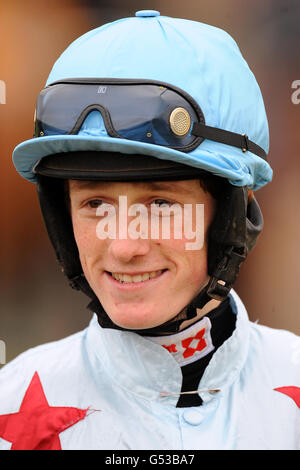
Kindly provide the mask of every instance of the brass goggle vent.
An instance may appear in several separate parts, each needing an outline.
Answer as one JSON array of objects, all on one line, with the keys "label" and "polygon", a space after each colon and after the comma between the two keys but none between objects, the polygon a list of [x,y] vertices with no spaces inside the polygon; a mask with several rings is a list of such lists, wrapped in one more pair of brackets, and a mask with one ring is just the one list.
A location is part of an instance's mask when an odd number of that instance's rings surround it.
[{"label": "brass goggle vent", "polygon": [[183,136],[187,134],[189,132],[191,125],[191,118],[187,110],[181,107],[178,107],[173,110],[171,114],[169,119],[170,121],[170,125],[171,129],[175,135],[179,136]]}]

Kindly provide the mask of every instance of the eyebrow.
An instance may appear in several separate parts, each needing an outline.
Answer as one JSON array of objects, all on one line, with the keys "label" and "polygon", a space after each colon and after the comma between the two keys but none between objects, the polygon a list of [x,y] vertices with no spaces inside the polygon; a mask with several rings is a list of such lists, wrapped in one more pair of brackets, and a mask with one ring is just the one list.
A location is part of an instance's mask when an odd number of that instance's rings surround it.
[{"label": "eyebrow", "polygon": [[152,190],[165,191],[174,191],[178,192],[178,190],[179,190],[190,195],[192,191],[190,189],[179,184],[174,188],[173,182],[159,182],[154,181],[152,182],[145,182],[143,183],[144,185],[150,187],[148,188]]},{"label": "eyebrow", "polygon": [[[191,194],[192,192],[188,187],[184,187],[180,184],[174,188],[173,182],[163,181],[138,181],[134,182],[122,181],[118,181],[115,183],[129,183],[136,184],[145,188],[146,189],[154,191],[168,191],[177,192],[179,190],[187,194]],[[90,180],[70,180],[75,183],[73,187],[75,190],[88,189],[92,189],[99,186],[99,184],[103,183],[105,187],[109,183],[113,183],[115,182],[110,182],[95,180],[96,181]]]}]

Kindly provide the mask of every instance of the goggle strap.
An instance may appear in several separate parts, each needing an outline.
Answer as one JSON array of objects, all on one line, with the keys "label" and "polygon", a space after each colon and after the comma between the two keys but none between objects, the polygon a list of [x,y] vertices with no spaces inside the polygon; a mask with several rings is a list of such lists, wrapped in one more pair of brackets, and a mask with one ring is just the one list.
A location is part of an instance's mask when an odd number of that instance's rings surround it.
[{"label": "goggle strap", "polygon": [[194,123],[191,133],[196,136],[233,146],[239,148],[244,152],[249,151],[257,155],[267,161],[267,156],[265,151],[259,146],[250,140],[246,134],[240,134],[229,131],[226,130],[208,126],[200,123]]}]

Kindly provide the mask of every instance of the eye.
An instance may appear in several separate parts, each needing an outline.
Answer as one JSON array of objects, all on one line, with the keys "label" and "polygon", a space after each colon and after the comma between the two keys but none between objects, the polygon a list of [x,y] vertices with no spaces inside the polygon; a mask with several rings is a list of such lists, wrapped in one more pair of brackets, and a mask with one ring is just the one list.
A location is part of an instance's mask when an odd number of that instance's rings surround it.
[{"label": "eye", "polygon": [[155,206],[162,209],[165,207],[170,207],[172,204],[173,203],[169,201],[164,199],[156,199],[151,203]]},{"label": "eye", "polygon": [[168,200],[160,198],[159,198],[152,200],[151,207],[151,213],[155,216],[167,217],[182,216],[182,208],[180,204],[173,201]]},{"label": "eye", "polygon": [[99,199],[94,199],[87,202],[88,207],[92,209],[96,209],[101,205],[103,204],[103,200]]}]

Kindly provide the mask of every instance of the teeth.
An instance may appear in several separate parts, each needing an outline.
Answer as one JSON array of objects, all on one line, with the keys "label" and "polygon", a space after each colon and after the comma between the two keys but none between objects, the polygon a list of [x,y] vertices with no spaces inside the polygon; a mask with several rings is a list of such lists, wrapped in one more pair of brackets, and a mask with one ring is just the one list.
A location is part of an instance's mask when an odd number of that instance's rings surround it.
[{"label": "teeth", "polygon": [[111,273],[112,277],[118,281],[124,283],[133,283],[146,281],[155,277],[161,274],[163,270],[157,270],[159,271],[154,271],[146,273],[135,275],[132,276],[128,274],[116,273]]}]

